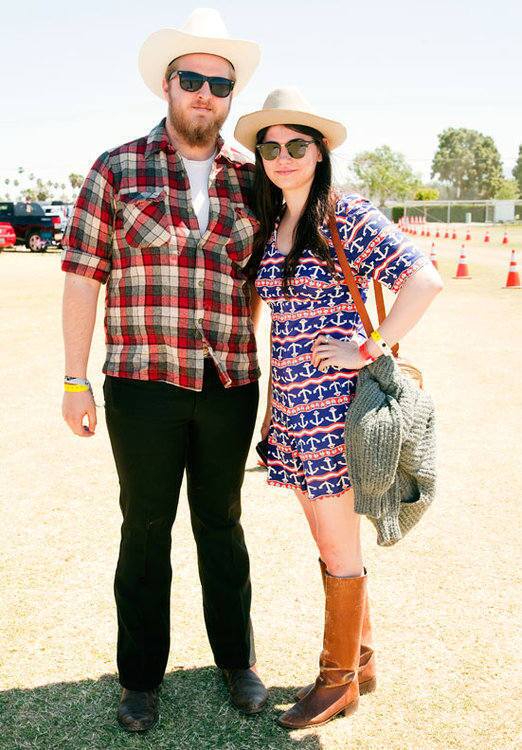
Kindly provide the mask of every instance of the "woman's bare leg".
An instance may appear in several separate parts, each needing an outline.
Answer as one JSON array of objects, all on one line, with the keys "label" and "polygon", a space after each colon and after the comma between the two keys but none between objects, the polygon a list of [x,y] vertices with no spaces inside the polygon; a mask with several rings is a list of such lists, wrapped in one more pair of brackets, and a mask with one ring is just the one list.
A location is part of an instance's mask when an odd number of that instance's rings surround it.
[{"label": "woman's bare leg", "polygon": [[313,503],[303,491],[295,489],[295,493],[302,507],[308,522],[313,537],[317,545],[318,542],[315,516],[313,508]]},{"label": "woman's bare leg", "polygon": [[347,577],[355,577],[363,574],[363,568],[360,538],[360,515],[354,511],[354,492],[350,489],[337,498],[322,498],[318,500],[310,500],[303,491],[295,490],[300,501],[310,526],[311,531],[319,550],[320,557],[326,565],[328,572],[334,576]]}]

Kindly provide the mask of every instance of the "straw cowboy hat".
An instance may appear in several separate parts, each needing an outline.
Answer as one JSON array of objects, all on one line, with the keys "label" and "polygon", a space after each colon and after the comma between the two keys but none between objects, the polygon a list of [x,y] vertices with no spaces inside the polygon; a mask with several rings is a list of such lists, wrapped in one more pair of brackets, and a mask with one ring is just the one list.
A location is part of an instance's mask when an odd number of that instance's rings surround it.
[{"label": "straw cowboy hat", "polygon": [[220,56],[230,61],[234,67],[236,78],[233,95],[238,93],[248,82],[259,62],[260,56],[260,47],[254,42],[234,39],[230,38],[222,17],[217,10],[204,8],[195,9],[181,29],[165,28],[151,34],[142,45],[139,55],[139,70],[147,86],[159,97],[163,99],[162,82],[168,64],[174,59],[182,55],[197,53],[205,53]]},{"label": "straw cowboy hat", "polygon": [[234,133],[236,140],[251,151],[255,151],[257,133],[262,129],[269,126],[290,124],[303,125],[317,129],[327,139],[329,148],[334,149],[343,143],[346,138],[346,129],[342,123],[319,116],[313,110],[310,104],[296,87],[284,87],[273,90],[266,99],[262,109],[243,116],[238,120]]}]

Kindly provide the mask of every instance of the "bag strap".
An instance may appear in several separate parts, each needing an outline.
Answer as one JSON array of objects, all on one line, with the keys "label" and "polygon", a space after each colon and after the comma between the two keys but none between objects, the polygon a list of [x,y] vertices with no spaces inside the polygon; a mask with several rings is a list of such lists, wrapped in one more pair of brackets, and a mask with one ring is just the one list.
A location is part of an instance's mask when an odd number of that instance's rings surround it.
[{"label": "bag strap", "polygon": [[[357,285],[354,274],[348,262],[338,231],[335,216],[331,213],[328,218],[328,222],[331,235],[337,257],[343,271],[345,282],[349,290],[366,333],[369,338],[374,329]],[[379,324],[386,318],[386,312],[382,288],[378,281],[374,279],[374,288]],[[398,357],[399,345],[395,344],[392,348],[392,352],[395,357]]]},{"label": "bag strap", "polygon": [[379,323],[380,325],[386,317],[386,312],[382,286],[378,280],[374,279],[373,284],[377,311]]}]

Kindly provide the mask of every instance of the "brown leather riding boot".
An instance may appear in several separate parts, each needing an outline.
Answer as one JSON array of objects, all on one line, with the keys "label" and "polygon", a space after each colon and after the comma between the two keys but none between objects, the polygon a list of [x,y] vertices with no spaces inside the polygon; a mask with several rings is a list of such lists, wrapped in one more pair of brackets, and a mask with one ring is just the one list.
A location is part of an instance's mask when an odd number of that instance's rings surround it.
[{"label": "brown leather riding boot", "polygon": [[[364,614],[358,673],[359,689],[360,696],[372,692],[376,689],[376,665],[374,652],[368,593],[367,586],[365,590]],[[300,700],[314,687],[313,683],[300,689],[296,694],[296,700]],[[325,586],[326,566],[322,559],[318,558],[321,571],[323,583],[323,587]],[[367,573],[366,568],[364,568],[364,573]]]},{"label": "brown leather riding boot", "polygon": [[313,688],[278,719],[279,724],[287,728],[296,729],[323,724],[341,713],[346,716],[355,712],[358,706],[359,690],[357,675],[360,651],[366,584],[366,575],[346,578],[332,576],[326,572],[325,581],[325,620],[323,648],[320,658],[320,671]]}]

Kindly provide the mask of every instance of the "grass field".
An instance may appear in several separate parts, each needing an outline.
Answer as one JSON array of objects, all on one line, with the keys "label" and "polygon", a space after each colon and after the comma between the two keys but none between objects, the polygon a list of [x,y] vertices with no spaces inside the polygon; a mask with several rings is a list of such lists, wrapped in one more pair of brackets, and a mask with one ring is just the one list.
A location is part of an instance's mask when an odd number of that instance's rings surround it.
[{"label": "grass field", "polygon": [[[161,724],[144,738],[124,735],[114,721],[118,692],[114,661],[116,626],[112,590],[120,523],[117,482],[101,407],[96,437],[84,441],[70,434],[61,418],[62,356],[60,307],[63,280],[58,253],[33,254],[19,250],[0,253],[0,342],[3,397],[0,499],[3,535],[0,551],[0,750],[96,750],[134,748],[166,750],[423,750],[440,749],[507,750],[521,747],[522,685],[520,666],[521,521],[522,290],[504,290],[511,247],[522,249],[522,228],[508,227],[510,245],[501,246],[502,228],[489,245],[483,245],[483,228],[474,227],[467,248],[472,280],[453,280],[461,241],[437,241],[439,265],[446,286],[419,325],[403,342],[403,352],[420,366],[437,405],[440,478],[437,500],[419,526],[394,549],[378,549],[371,524],[363,522],[364,561],[368,570],[378,663],[378,690],[362,699],[357,713],[315,730],[288,733],[273,722],[277,713],[291,702],[294,689],[314,678],[321,642],[323,600],[316,553],[299,508],[290,491],[267,487],[252,448],[244,485],[244,528],[252,559],[253,613],[259,668],[270,690],[269,708],[257,718],[241,717],[228,706],[226,693],[214,669],[204,629],[194,547],[184,491],[173,537],[172,649],[163,693]],[[99,405],[102,401],[103,330],[101,301],[89,371]],[[267,366],[267,319],[259,342],[265,392]],[[429,251],[432,239],[417,238],[418,244]]]}]

